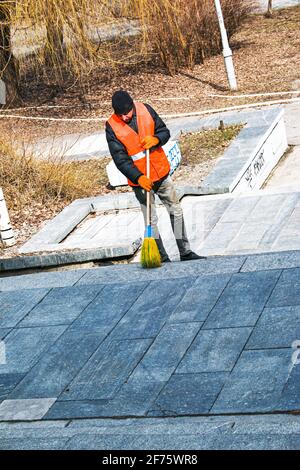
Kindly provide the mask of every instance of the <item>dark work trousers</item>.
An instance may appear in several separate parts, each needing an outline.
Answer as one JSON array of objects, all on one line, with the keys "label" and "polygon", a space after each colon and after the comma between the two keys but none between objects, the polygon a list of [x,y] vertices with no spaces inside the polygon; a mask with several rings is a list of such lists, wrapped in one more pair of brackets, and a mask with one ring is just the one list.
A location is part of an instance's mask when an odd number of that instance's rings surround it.
[{"label": "dark work trousers", "polygon": [[[191,252],[189,242],[187,238],[185,225],[183,216],[183,212],[174,186],[170,177],[168,177],[162,181],[154,183],[151,193],[151,221],[153,237],[156,239],[157,244],[162,260],[168,257],[158,230],[158,225],[157,227],[158,219],[155,204],[155,198],[154,193],[157,194],[160,199],[165,206],[169,214],[173,231],[179,251],[180,255],[185,255]],[[140,187],[132,187],[140,204],[146,226],[146,191]]]}]

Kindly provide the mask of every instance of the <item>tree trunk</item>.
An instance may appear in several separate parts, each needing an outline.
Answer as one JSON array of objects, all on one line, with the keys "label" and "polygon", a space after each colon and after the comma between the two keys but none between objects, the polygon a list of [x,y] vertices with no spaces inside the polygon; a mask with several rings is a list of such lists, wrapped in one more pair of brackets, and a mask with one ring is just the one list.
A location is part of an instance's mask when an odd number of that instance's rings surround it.
[{"label": "tree trunk", "polygon": [[54,23],[52,16],[47,22],[46,29],[47,27],[47,39],[45,51],[45,60],[48,65],[56,66],[62,62],[63,56],[63,24],[57,19]]},{"label": "tree trunk", "polygon": [[266,17],[271,18],[273,13],[272,6],[272,0],[268,0],[268,6],[267,10]]},{"label": "tree trunk", "polygon": [[11,36],[10,23],[10,16],[9,12],[7,8],[2,8],[3,0],[0,0],[0,77],[4,82],[6,86],[6,105],[16,104],[20,102],[18,82],[18,71],[17,67],[16,60],[12,54]]}]

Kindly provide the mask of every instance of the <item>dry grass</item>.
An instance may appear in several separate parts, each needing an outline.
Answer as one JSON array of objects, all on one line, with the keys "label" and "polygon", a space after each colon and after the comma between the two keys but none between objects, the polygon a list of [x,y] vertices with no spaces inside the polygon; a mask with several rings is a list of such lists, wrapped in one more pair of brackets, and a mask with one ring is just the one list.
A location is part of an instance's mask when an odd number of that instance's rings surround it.
[{"label": "dry grass", "polygon": [[6,144],[0,144],[0,184],[4,191],[8,207],[13,210],[20,211],[34,200],[46,205],[50,204],[55,205],[61,202],[67,203],[77,198],[89,196],[95,192],[97,188],[104,183],[104,172],[107,159],[89,161],[82,163],[71,163],[65,162],[61,159],[56,161],[44,161],[38,160],[31,156],[16,154],[10,146]]},{"label": "dry grass", "polygon": [[223,130],[219,129],[209,130],[199,132],[189,133],[181,137],[180,142],[182,157],[181,165],[186,166],[192,166],[208,160],[213,160],[219,157],[230,143],[239,133],[243,126],[241,125],[234,125],[230,126],[226,126]]},{"label": "dry grass", "polygon": [[217,129],[191,133],[187,133],[180,138],[180,147],[182,155],[182,159],[181,164],[172,176],[173,181],[178,185],[199,185],[208,175],[214,167],[218,159],[238,134],[243,126],[239,125],[236,126],[227,126],[222,129]]},{"label": "dry grass", "polygon": [[16,154],[9,145],[0,142],[0,185],[3,189],[13,228],[19,245],[31,236],[42,224],[51,219],[67,205],[75,199],[104,193],[108,191],[105,187],[107,180],[105,168],[108,162],[108,158],[77,163],[66,163],[62,161],[39,161],[30,156]]}]

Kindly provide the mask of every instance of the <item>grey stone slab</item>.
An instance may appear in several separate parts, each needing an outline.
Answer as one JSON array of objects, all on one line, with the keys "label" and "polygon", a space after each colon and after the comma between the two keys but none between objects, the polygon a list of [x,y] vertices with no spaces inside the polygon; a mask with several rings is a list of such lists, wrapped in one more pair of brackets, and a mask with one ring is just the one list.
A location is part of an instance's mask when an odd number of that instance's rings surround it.
[{"label": "grey stone slab", "polygon": [[[52,421],[43,420],[36,421],[12,421],[2,422],[3,425],[6,425],[6,428],[0,430],[0,442],[4,439],[17,439],[26,437],[27,439],[46,438],[50,439],[53,438],[70,438],[74,435],[74,431],[68,429],[68,426],[66,427],[51,426]],[[33,427],[25,426],[25,424],[31,424],[43,424],[43,427]],[[15,425],[19,424],[21,425],[18,429]],[[48,422],[49,426],[45,426]]]},{"label": "grey stone slab", "polygon": [[152,379],[142,379],[130,376],[128,380],[122,386],[120,390],[114,398],[110,400],[96,400],[64,401],[57,401],[49,411],[44,419],[74,419],[79,418],[112,417],[116,418],[120,417],[137,416],[141,417],[146,416],[147,412],[166,383]]},{"label": "grey stone slab", "polygon": [[8,334],[11,330],[11,328],[0,328],[0,341],[4,339]]},{"label": "grey stone slab", "polygon": [[285,436],[258,434],[254,436],[230,434],[224,436],[223,434],[219,433],[218,435],[210,437],[208,443],[204,438],[201,448],[209,450],[293,450],[299,449],[299,435],[289,436]]},{"label": "grey stone slab", "polygon": [[300,267],[300,251],[285,251],[283,252],[279,252],[263,254],[257,254],[248,256],[244,264],[241,269],[241,272],[262,271],[262,270],[281,269]]},{"label": "grey stone slab", "polygon": [[[133,440],[128,439],[126,443],[123,443],[124,449],[139,450],[149,449],[154,450],[162,450],[166,451],[171,450],[175,451],[179,449],[184,450],[189,450],[191,455],[194,450],[274,450],[286,450],[299,449],[300,441],[299,435],[285,436],[259,434],[252,436],[240,434],[238,435],[230,431],[221,429],[216,431],[202,434],[184,434],[173,436],[167,434],[155,435],[142,435],[138,436]],[[90,445],[89,449],[94,449],[91,436],[85,440],[81,439],[81,445],[86,446]],[[183,462],[190,464],[190,455],[182,456]],[[73,439],[72,443],[77,442]]]},{"label": "grey stone slab", "polygon": [[4,400],[0,405],[0,421],[11,421],[34,420],[41,419],[46,413],[55,401],[55,398],[45,398],[41,399],[33,398],[35,399],[17,400]]},{"label": "grey stone slab", "polygon": [[293,194],[287,194],[284,202],[281,206],[280,211],[276,218],[273,222],[272,226],[266,233],[262,238],[260,244],[262,246],[271,245],[269,246],[274,246],[275,243],[280,242],[280,234],[283,229],[287,223],[300,197],[300,193]]},{"label": "grey stone slab", "polygon": [[253,211],[260,200],[260,196],[250,196],[246,197],[240,197],[233,199],[231,203],[224,213],[220,220],[221,223],[240,222],[245,219],[247,219],[249,215]]},{"label": "grey stone slab", "polygon": [[[96,432],[105,430],[135,434],[140,433],[166,433],[175,435],[185,431],[197,433],[201,434],[206,431],[210,431],[224,427],[229,426],[230,428],[235,425],[239,417],[198,416],[196,417],[181,416],[177,417],[150,417],[144,418],[136,417],[116,419],[101,418],[73,420],[69,421],[68,429],[76,431],[89,430]],[[288,415],[283,415],[279,424],[287,431],[298,432],[299,428],[298,424],[294,420],[286,419]],[[264,430],[265,422],[262,418],[257,420]],[[278,420],[274,419],[274,424],[275,430]],[[16,423],[10,423],[10,426],[16,426]],[[250,428],[256,423],[249,423]],[[47,425],[47,421],[43,421],[42,424]],[[49,421],[49,425],[53,422]],[[59,423],[62,421],[55,421]],[[277,414],[274,418],[278,417]]]},{"label": "grey stone slab", "polygon": [[230,279],[230,274],[220,274],[218,275],[204,276],[199,276],[188,290],[170,317],[168,321],[172,323],[196,321],[205,321],[208,315],[214,306]]},{"label": "grey stone slab", "polygon": [[24,245],[38,245],[42,243],[60,243],[73,229],[77,225],[91,212],[92,208],[87,198],[85,203],[81,200],[74,201],[73,203],[66,207],[53,219],[49,222],[36,234]]},{"label": "grey stone slab", "polygon": [[102,400],[113,398],[121,386],[139,362],[151,343],[151,340],[135,339],[136,340],[113,341],[103,344],[93,355],[72,383],[64,393],[61,398],[64,400]]},{"label": "grey stone slab", "polygon": [[[289,145],[293,145],[298,146],[300,145],[300,139],[298,123],[299,121],[299,105],[298,101],[293,103],[290,103],[285,106],[286,113],[285,117],[285,121],[287,132],[287,137]],[[295,84],[298,90],[299,88],[299,81],[295,80]],[[294,4],[299,3],[299,0],[293,0]],[[288,0],[290,4],[291,1],[292,0]],[[282,2],[283,0],[279,0]]]},{"label": "grey stone slab", "polygon": [[80,314],[95,298],[103,288],[103,285],[92,285],[90,286],[77,286],[58,288],[54,288],[22,321],[19,325],[20,327],[71,324]]},{"label": "grey stone slab", "polygon": [[[90,431],[94,433],[108,432],[132,434],[166,434],[170,435],[193,434],[206,434],[219,430],[232,429],[233,433],[253,435],[257,434],[288,435],[300,433],[300,415],[283,413],[285,414],[267,414],[220,416],[209,415],[207,416],[197,416],[159,417],[135,418],[109,419],[105,418],[73,420],[69,421],[68,429],[76,433]],[[15,423],[1,424],[7,427],[26,431],[30,423]],[[39,421],[41,422],[31,423],[41,426],[46,429],[52,425],[53,421]],[[56,421],[57,424],[63,421]]]},{"label": "grey stone slab", "polygon": [[213,413],[247,413],[270,412],[276,410],[278,401],[287,380],[291,356],[290,349],[276,349],[274,350],[244,351],[237,363],[222,391],[211,411]]},{"label": "grey stone slab", "polygon": [[[149,434],[130,436],[127,438],[121,435],[115,435],[115,439],[111,436],[100,436],[97,434],[83,434],[74,436],[68,443],[65,448],[69,450],[107,450],[111,449],[126,450],[175,450],[207,450],[233,448],[238,448],[242,449],[246,447],[253,448],[257,444],[261,449],[264,442],[264,448],[268,448],[266,442],[273,448],[271,444],[274,440],[261,436],[249,440],[248,436],[225,436],[216,432],[202,435],[186,434],[177,435],[161,434]],[[181,465],[192,463],[192,455],[175,456],[174,458],[179,459],[177,465],[181,461]],[[287,438],[279,438],[277,436],[275,448],[287,448]]]},{"label": "grey stone slab", "polygon": [[234,239],[230,243],[227,248],[227,252],[237,253],[244,252],[248,249],[248,253],[254,252],[252,250],[257,250],[260,245],[262,239],[272,225],[272,221],[258,222],[252,222],[245,220],[241,225],[238,233]]},{"label": "grey stone slab", "polygon": [[10,450],[63,450],[67,444],[69,439],[60,437],[61,438],[50,438],[44,439],[34,438],[30,439],[26,438],[10,439],[0,439],[0,449],[9,451]]},{"label": "grey stone slab", "polygon": [[129,257],[137,251],[141,245],[142,239],[139,237],[134,240],[130,240],[120,246],[116,246],[98,247],[99,243],[84,241],[80,246],[64,244],[28,245],[24,248],[20,250],[25,253],[29,253],[37,251],[49,252],[48,254],[36,255],[29,255],[3,259],[0,263],[0,272],[11,271],[34,268],[38,268],[53,267],[71,264],[82,263],[90,261],[97,261],[105,259],[123,257]]},{"label": "grey stone slab", "polygon": [[[195,449],[202,447],[208,448],[240,449],[295,448],[300,448],[296,446],[299,435],[299,417],[285,414],[276,415],[232,416],[224,417],[188,416],[156,418],[96,419],[87,419],[73,420],[66,429],[56,428],[56,435],[51,434],[51,430],[55,431],[52,421],[48,421],[16,423],[0,423],[0,425],[9,428],[7,435],[1,434],[0,441],[4,441],[7,446],[13,438],[27,440],[39,438],[52,440],[54,436],[61,441],[71,437],[79,446],[80,441],[83,448],[89,448],[90,445],[99,446],[105,438],[115,437],[119,444],[122,436],[127,440],[122,444],[129,449],[139,446],[142,450],[155,448],[159,450],[163,448],[167,450],[173,448],[177,450],[186,448]],[[33,434],[33,425],[36,425],[36,435]]]},{"label": "grey stone slab", "polygon": [[149,411],[148,416],[190,415],[194,415],[204,413],[208,413],[220,392],[228,376],[226,372],[217,372],[219,373],[201,374],[174,374],[169,381],[156,400],[153,408]]},{"label": "grey stone slab", "polygon": [[203,330],[199,332],[195,340],[177,369],[175,373],[197,373],[231,371],[242,351],[253,328],[227,328],[229,329],[209,330]]},{"label": "grey stone slab", "polygon": [[293,269],[287,269],[283,270],[282,274],[279,279],[277,284],[270,297],[267,304],[268,307],[278,307],[283,306],[296,305],[300,304],[300,268]]},{"label": "grey stone slab", "polygon": [[[105,287],[100,293],[82,313],[72,325],[71,329],[81,329],[86,332],[89,331],[93,332],[98,331],[100,332],[111,331],[123,316],[127,312],[142,293],[148,284],[147,282],[135,282],[137,283],[111,284]],[[83,286],[76,286],[84,289],[88,286],[81,285]]]},{"label": "grey stone slab", "polygon": [[265,249],[259,251],[275,251],[283,249],[284,250],[297,250],[299,247],[299,241],[298,237],[290,237],[290,236],[285,240],[281,239],[280,242],[276,241],[272,248],[272,249],[267,250]]},{"label": "grey stone slab", "polygon": [[[111,234],[116,232],[117,222],[115,222],[115,227],[111,226],[101,232],[101,234],[91,241],[83,239],[78,242],[73,242],[66,240],[66,242],[59,244],[48,244],[31,248],[30,253],[33,251],[42,251],[51,253],[40,261],[40,266],[33,265],[32,267],[43,267],[44,262],[46,266],[55,266],[86,262],[89,261],[100,261],[104,259],[109,259],[123,257],[131,257],[140,248],[142,241],[141,234],[142,230],[138,230],[136,226],[132,236],[125,233],[124,238],[116,236],[114,240]],[[120,227],[121,233],[125,231]],[[35,262],[32,258],[32,264]]]},{"label": "grey stone slab", "polygon": [[149,377],[155,381],[167,381],[175,370],[180,361],[201,327],[202,323],[180,323],[182,324],[170,325],[165,325],[162,329],[136,369],[133,374],[134,378],[142,380]]},{"label": "grey stone slab", "polygon": [[[76,435],[65,445],[64,450],[108,450],[131,449],[130,443],[128,442],[128,438],[123,435],[107,435],[105,436],[93,435]],[[101,458],[99,461],[101,462]]]},{"label": "grey stone slab", "polygon": [[300,419],[299,415],[286,413],[282,414],[266,414],[244,415],[235,415],[231,417],[234,421],[234,432],[251,435],[259,434],[288,435],[299,434],[300,430],[299,427],[300,423]]},{"label": "grey stone slab", "polygon": [[240,434],[235,433],[231,434],[224,435],[219,435],[209,441],[209,450],[256,450],[260,451],[267,450],[295,450],[299,448],[300,443],[300,439],[299,435],[295,435],[281,436],[277,434],[271,434],[269,435],[257,433],[256,435]]},{"label": "grey stone slab", "polygon": [[40,359],[30,371],[12,393],[10,398],[29,398],[34,397],[39,398],[58,397],[80,370],[99,346],[105,337],[98,332],[95,333],[79,331],[72,331],[66,330],[49,350]]},{"label": "grey stone slab", "polygon": [[111,416],[109,412],[109,400],[81,400],[79,401],[56,401],[44,417],[45,422],[48,422],[45,420],[60,419],[80,419],[85,418],[89,419],[101,416],[107,417]]},{"label": "grey stone slab", "polygon": [[[268,189],[274,188],[275,191],[277,187],[282,187],[291,192],[299,192],[299,165],[300,145],[296,146],[291,148],[287,158],[283,159],[277,167],[275,172],[274,172],[269,180],[267,185]],[[295,215],[299,222],[299,212],[297,218],[297,209],[295,213],[290,218],[295,220]],[[300,131],[299,133],[299,145],[300,143]]]},{"label": "grey stone slab", "polygon": [[[128,194],[127,193],[105,196],[101,196],[76,200],[68,206],[27,242],[21,247],[20,252],[25,253],[30,253],[46,251],[58,251],[65,248],[62,242],[76,226],[90,214],[98,211],[135,208],[138,203],[133,194]],[[101,249],[101,245],[92,247],[98,249],[98,255],[100,258],[107,257],[122,256],[133,254],[133,248],[130,243],[125,245],[121,242],[115,251],[113,246],[106,252]],[[93,255],[92,251],[89,255]],[[89,248],[89,245],[84,248]]]},{"label": "grey stone slab", "polygon": [[291,366],[289,375],[281,394],[276,405],[276,409],[282,411],[292,410],[299,412],[300,408],[300,370],[299,363],[296,363],[293,368]]},{"label": "grey stone slab", "polygon": [[[151,373],[143,376],[133,373],[133,375],[129,377],[128,381],[124,383],[120,390],[114,399],[110,401],[105,410],[106,415],[118,417],[123,416],[146,416],[148,411],[164,386],[166,382],[151,376]],[[103,412],[97,416],[105,416],[104,412]]]},{"label": "grey stone slab", "polygon": [[248,326],[254,326],[260,315],[280,275],[280,271],[273,270],[271,271],[266,271],[247,273],[242,273],[234,274],[223,292],[216,305],[209,315],[207,320],[204,325],[204,329],[233,327]]},{"label": "grey stone slab", "polygon": [[[228,416],[223,417],[187,416],[155,418],[99,419],[87,419],[73,420],[66,430],[73,431],[73,438],[71,442],[80,449],[80,445],[84,448],[101,444],[103,438],[115,436],[121,439],[121,436],[127,437],[127,441],[121,445],[131,449],[135,446],[143,450],[148,449],[183,449],[187,446],[192,449],[206,448],[243,449],[264,449],[299,448],[296,444],[300,433],[299,428],[300,421],[299,417],[285,414],[276,415]],[[44,421],[35,424],[51,425],[52,421]],[[25,427],[24,435],[28,434]],[[15,437],[21,437],[16,432]],[[10,427],[18,425],[12,423]]]},{"label": "grey stone slab", "polygon": [[25,317],[34,307],[37,304],[45,297],[49,290],[47,289],[37,289],[33,290],[32,289],[28,290],[13,292],[0,292],[0,327],[14,327]]},{"label": "grey stone slab", "polygon": [[0,365],[0,373],[25,373],[31,368],[44,353],[47,354],[47,351],[52,344],[60,337],[65,330],[67,326],[56,326],[54,327],[43,327],[14,329],[5,339],[6,359],[6,363]]},{"label": "grey stone slab", "polygon": [[53,272],[43,272],[31,274],[27,274],[18,276],[0,277],[0,291],[14,291],[24,289],[42,288],[61,287],[73,285],[86,273],[86,270],[69,270],[71,271]]},{"label": "grey stone slab", "polygon": [[[162,449],[163,436],[146,436],[142,437],[138,436],[129,436],[129,438],[122,435],[112,435],[100,436],[96,434],[85,434],[83,435],[77,435],[72,438],[65,447],[66,450],[135,450],[139,449],[142,450],[155,448],[158,449]],[[173,447],[169,443],[173,441],[174,443],[174,436],[164,439],[168,441],[168,446],[164,448],[172,449]],[[183,440],[186,444],[188,441],[188,437]],[[185,448],[180,445],[179,449]],[[182,442],[182,439],[175,440]],[[159,442],[162,444],[159,446]]]},{"label": "grey stone slab", "polygon": [[285,226],[282,230],[279,237],[278,238],[272,246],[274,248],[272,249],[281,250],[283,246],[286,250],[290,250],[295,249],[296,251],[299,247],[298,242],[299,244],[299,237],[298,239],[299,231],[299,222],[294,222],[290,220],[288,220]]},{"label": "grey stone slab", "polygon": [[279,107],[274,107],[266,112],[262,110],[256,112],[256,119],[254,119],[254,114],[250,115],[247,124],[239,134],[235,140],[224,153],[224,154],[218,161],[214,168],[201,184],[201,188],[208,191],[223,192],[232,192],[238,183],[241,177],[253,160],[258,152],[282,117],[284,111]]},{"label": "grey stone slab", "polygon": [[19,438],[21,436],[17,433],[33,432],[37,433],[44,430],[49,430],[57,432],[57,431],[65,428],[70,422],[69,420],[53,420],[48,422],[42,421],[4,422],[0,422],[0,429],[1,437],[3,437],[3,433],[7,433],[7,436],[13,437],[14,431]]},{"label": "grey stone slab", "polygon": [[250,338],[246,346],[246,349],[266,349],[291,347],[293,342],[300,339],[300,305],[294,306],[272,308],[265,308],[257,324],[254,329]]},{"label": "grey stone slab", "polygon": [[159,281],[152,281],[147,287],[134,304],[122,318],[112,333],[114,338],[126,339],[134,338],[155,337],[181,300],[190,284],[195,280],[191,278],[172,279],[166,280],[163,283]]},{"label": "grey stone slab", "polygon": [[81,400],[79,401],[56,401],[45,416],[44,415],[44,420],[63,419],[90,418],[102,416],[107,417],[111,416],[109,409],[109,400]]},{"label": "grey stone slab", "polygon": [[230,204],[231,204],[232,200],[231,198],[226,198],[228,199],[223,199],[212,201],[209,205],[209,201],[207,199],[203,205],[203,228],[206,232],[212,230],[227,209]]},{"label": "grey stone slab", "polygon": [[206,254],[206,250],[213,249],[214,251],[218,250],[222,250],[222,251],[226,250],[228,246],[237,235],[239,231],[241,226],[241,222],[229,222],[223,223],[219,222],[213,229],[210,233],[206,238],[202,247],[202,252]]},{"label": "grey stone slab", "polygon": [[[147,419],[148,425],[139,425],[147,420],[142,419],[136,420],[127,425],[127,420],[122,420],[123,426],[114,426],[101,431],[96,428],[86,428],[87,420],[80,420],[85,422],[84,428],[80,427],[78,431],[68,443],[68,449],[101,449],[108,443],[106,439],[116,438],[109,443],[113,449],[114,444],[117,449],[159,449],[174,450],[183,449],[245,449],[299,449],[299,431],[296,423],[286,421],[287,415],[281,415],[279,420],[270,426],[269,421],[274,418],[267,415],[250,417],[246,416],[218,419],[218,421],[211,421],[206,417],[191,417],[163,418],[164,423],[162,426],[160,417],[155,419],[160,423],[157,427],[153,426],[151,417]],[[119,420],[114,420],[119,423]]]},{"label": "grey stone slab", "polygon": [[176,262],[164,264],[161,268],[148,270],[141,267],[139,263],[127,265],[122,265],[97,268],[87,271],[85,275],[81,278],[77,285],[100,283],[108,284],[122,282],[150,281],[151,280],[182,278],[188,276],[197,276],[203,274],[209,275],[213,274],[238,272],[247,258],[243,256],[233,256],[231,257],[213,257],[206,260],[198,260],[187,262]]},{"label": "grey stone slab", "polygon": [[287,194],[270,194],[266,193],[262,195],[250,214],[248,215],[247,220],[250,222],[258,221],[263,222],[270,220],[274,221],[274,219],[286,204],[286,200]]},{"label": "grey stone slab", "polygon": [[25,374],[6,373],[2,373],[1,369],[1,365],[0,367],[0,401],[5,400],[7,397],[21,380],[23,379],[24,375]]}]

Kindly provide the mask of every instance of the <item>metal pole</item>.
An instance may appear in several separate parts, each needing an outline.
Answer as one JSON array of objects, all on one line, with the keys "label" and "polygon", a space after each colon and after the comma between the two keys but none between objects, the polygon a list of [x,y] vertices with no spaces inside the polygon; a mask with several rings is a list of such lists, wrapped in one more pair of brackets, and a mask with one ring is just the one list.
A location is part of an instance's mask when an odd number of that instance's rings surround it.
[{"label": "metal pole", "polygon": [[10,222],[9,216],[6,205],[2,189],[0,186],[0,240],[5,248],[6,247],[12,246],[16,243],[15,240],[13,231]]},{"label": "metal pole", "polygon": [[6,103],[6,88],[5,83],[1,78],[0,81],[0,104],[5,105]]},{"label": "metal pole", "polygon": [[225,26],[221,7],[220,0],[214,0],[216,10],[218,18],[221,35],[223,48],[223,53],[226,71],[230,89],[234,91],[237,90],[237,84],[232,57],[232,52],[229,46],[227,34]]}]

